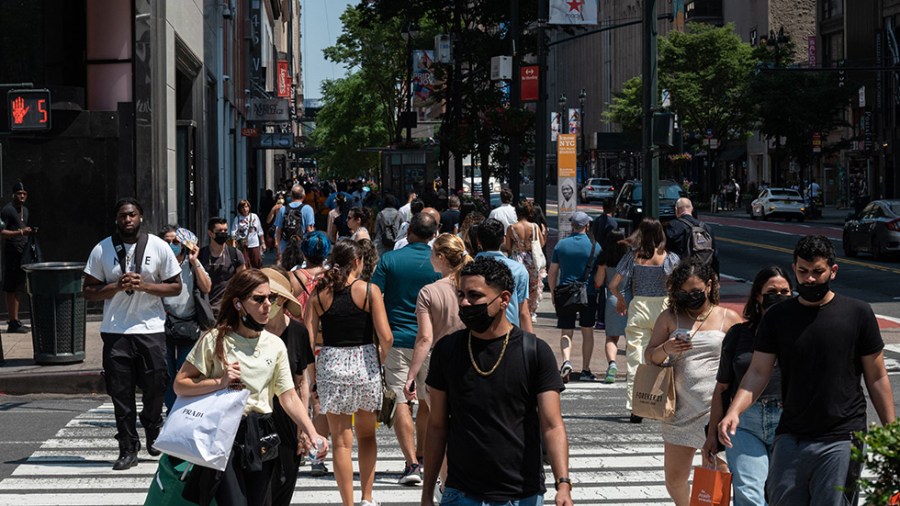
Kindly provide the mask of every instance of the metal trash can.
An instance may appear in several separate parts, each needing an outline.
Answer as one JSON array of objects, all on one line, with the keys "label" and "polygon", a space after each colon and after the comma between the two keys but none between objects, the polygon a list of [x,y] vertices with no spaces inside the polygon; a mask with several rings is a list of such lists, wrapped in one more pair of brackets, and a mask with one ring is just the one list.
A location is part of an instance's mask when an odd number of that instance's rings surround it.
[{"label": "metal trash can", "polygon": [[27,291],[30,297],[32,317],[32,330],[34,361],[40,364],[60,364],[82,362],[85,358],[86,305],[82,290],[82,277],[85,264],[76,262],[44,262],[22,265],[27,274]]}]

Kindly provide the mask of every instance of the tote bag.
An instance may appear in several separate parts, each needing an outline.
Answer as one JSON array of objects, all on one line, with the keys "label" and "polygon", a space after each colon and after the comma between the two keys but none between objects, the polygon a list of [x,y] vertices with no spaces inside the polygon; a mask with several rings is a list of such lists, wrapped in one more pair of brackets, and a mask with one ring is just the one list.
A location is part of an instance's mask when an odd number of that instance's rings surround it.
[{"label": "tote bag", "polygon": [[652,364],[640,364],[634,378],[632,405],[634,415],[657,420],[667,420],[675,416],[676,396],[673,367],[663,367]]},{"label": "tote bag", "polygon": [[540,270],[546,268],[546,257],[540,243],[539,234],[540,233],[537,225],[533,224],[532,227],[532,232],[531,251],[535,269]]},{"label": "tote bag", "polygon": [[198,465],[222,471],[226,468],[233,444],[250,392],[246,389],[241,390],[224,389],[204,395],[177,398],[153,447],[164,453]]},{"label": "tote bag", "polygon": [[690,506],[728,506],[730,503],[732,474],[699,466],[694,468],[694,475],[691,495]]}]

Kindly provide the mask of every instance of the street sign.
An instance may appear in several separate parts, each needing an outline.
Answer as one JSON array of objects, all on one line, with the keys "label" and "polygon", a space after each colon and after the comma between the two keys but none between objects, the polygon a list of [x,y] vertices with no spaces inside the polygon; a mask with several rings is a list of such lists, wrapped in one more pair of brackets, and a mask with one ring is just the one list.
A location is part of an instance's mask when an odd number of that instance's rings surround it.
[{"label": "street sign", "polygon": [[293,145],[293,133],[277,133],[272,132],[268,133],[259,133],[259,149],[290,149]]},{"label": "street sign", "polygon": [[49,131],[51,126],[50,115],[50,91],[46,89],[14,89],[7,92],[8,121],[11,132],[30,131]]},{"label": "street sign", "polygon": [[822,139],[821,134],[817,133],[813,133],[812,138],[812,151],[815,153],[820,153],[822,149]]},{"label": "street sign", "polygon": [[244,137],[259,137],[259,131],[257,128],[245,127],[241,129],[241,135]]},{"label": "street sign", "polygon": [[289,121],[289,103],[287,99],[257,99],[249,100],[250,108],[248,114],[248,120],[253,121],[280,122],[285,121]]}]

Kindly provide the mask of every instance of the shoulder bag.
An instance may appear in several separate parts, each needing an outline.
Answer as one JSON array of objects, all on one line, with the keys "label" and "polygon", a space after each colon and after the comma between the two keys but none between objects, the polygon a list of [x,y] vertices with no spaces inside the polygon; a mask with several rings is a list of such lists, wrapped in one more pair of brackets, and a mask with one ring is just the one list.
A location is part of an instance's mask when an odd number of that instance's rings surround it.
[{"label": "shoulder bag", "polygon": [[554,292],[554,301],[556,313],[558,317],[570,315],[587,309],[589,302],[587,291],[587,281],[594,259],[594,255],[597,243],[592,241],[591,255],[585,267],[582,277],[574,282],[558,285]]},{"label": "shoulder bag", "polygon": [[[373,339],[380,372],[380,377],[382,385],[382,398],[381,407],[376,414],[377,421],[389,428],[392,428],[394,417],[396,410],[397,398],[396,393],[387,386],[384,368],[380,356],[380,343],[376,332],[373,331]],[[370,292],[371,283],[367,282],[366,304],[368,304]]]},{"label": "shoulder bag", "polygon": [[532,232],[531,251],[535,269],[540,270],[546,268],[546,258],[539,238],[540,230],[536,224],[532,224]]}]

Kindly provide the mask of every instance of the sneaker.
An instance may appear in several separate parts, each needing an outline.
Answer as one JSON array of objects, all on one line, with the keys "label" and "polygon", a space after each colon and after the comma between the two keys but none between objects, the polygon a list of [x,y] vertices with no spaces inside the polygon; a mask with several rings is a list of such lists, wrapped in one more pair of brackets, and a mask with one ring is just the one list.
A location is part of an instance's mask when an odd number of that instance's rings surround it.
[{"label": "sneaker", "polygon": [[435,489],[433,494],[434,498],[434,504],[439,505],[441,502],[444,491],[444,486],[439,477],[436,481]]},{"label": "sneaker", "polygon": [[310,475],[313,477],[321,477],[325,476],[328,472],[328,470],[324,463],[312,463],[311,468]]},{"label": "sneaker", "polygon": [[154,457],[158,456],[162,453],[153,447],[155,441],[158,437],[160,432],[160,428],[159,427],[145,430],[146,440],[146,449],[149,455],[154,456]]},{"label": "sneaker", "polygon": [[537,321],[537,314],[535,313],[531,313],[531,319],[532,323],[536,323]]},{"label": "sneaker", "polygon": [[422,481],[422,472],[420,464],[411,464],[406,466],[401,476],[398,481],[399,484],[404,485],[419,485]]},{"label": "sneaker", "polygon": [[560,375],[564,383],[569,383],[570,375],[573,370],[573,368],[570,361],[566,359],[563,363],[560,369]]},{"label": "sneaker", "polygon": [[579,381],[584,382],[595,382],[597,379],[595,375],[589,370],[582,370],[579,377]]},{"label": "sneaker", "polygon": [[643,418],[632,413],[630,416],[630,423],[634,424],[638,424],[642,423]]},{"label": "sneaker", "polygon": [[609,364],[604,381],[607,384],[611,384],[615,383],[616,376],[617,372],[617,366],[614,362]]},{"label": "sneaker", "polygon": [[381,506],[379,505],[381,504],[374,500],[374,497],[372,500],[368,500],[362,499],[360,503],[360,506]]},{"label": "sneaker", "polygon": [[9,323],[7,333],[28,333],[30,330],[30,328],[24,325],[21,321],[15,320],[10,320]]},{"label": "sneaker", "polygon": [[594,329],[597,330],[605,330],[605,323],[601,321],[597,321],[595,324]]},{"label": "sneaker", "polygon": [[126,470],[130,468],[135,467],[138,463],[138,458],[137,454],[139,450],[139,447],[134,449],[120,449],[119,457],[115,462],[112,469],[116,471]]}]

